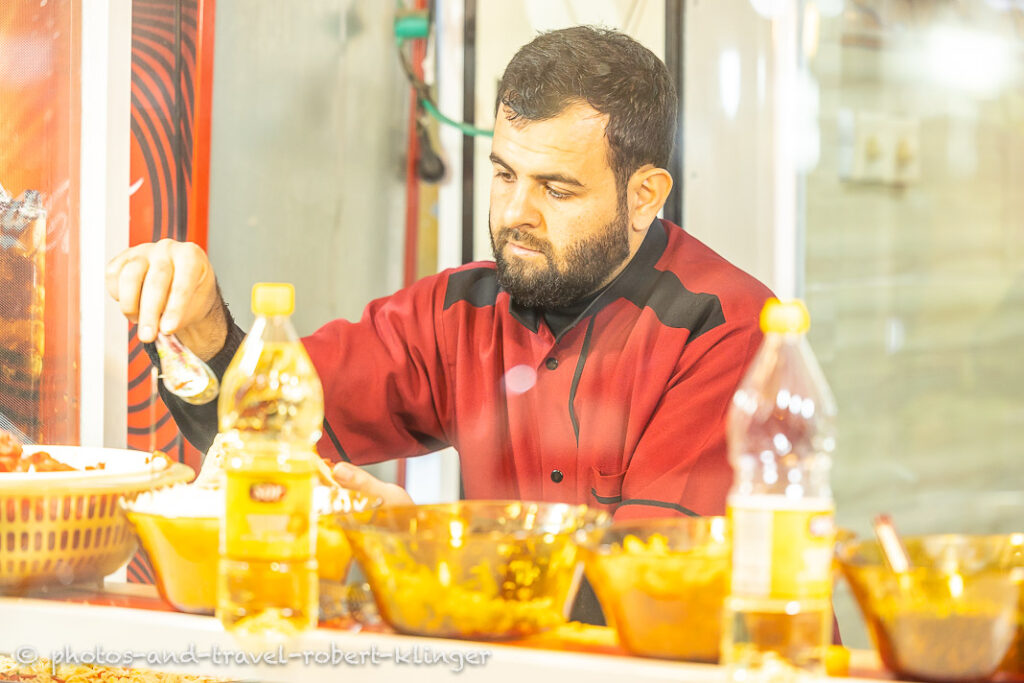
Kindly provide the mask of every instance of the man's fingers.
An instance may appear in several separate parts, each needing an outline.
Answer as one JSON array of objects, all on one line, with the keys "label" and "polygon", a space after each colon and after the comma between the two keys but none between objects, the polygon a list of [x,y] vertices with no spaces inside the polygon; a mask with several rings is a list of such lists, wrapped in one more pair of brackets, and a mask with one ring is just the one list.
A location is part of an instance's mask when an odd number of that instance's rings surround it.
[{"label": "man's fingers", "polygon": [[108,264],[105,270],[105,282],[108,293],[115,301],[119,300],[120,294],[119,287],[121,272],[124,265],[133,255],[133,250],[126,250],[111,260]]},{"label": "man's fingers", "polygon": [[356,491],[373,494],[375,491],[369,489],[375,488],[375,484],[381,483],[362,469],[350,463],[340,462],[333,469],[333,474],[336,481],[345,487]]},{"label": "man's fingers", "polygon": [[141,342],[148,343],[154,341],[160,325],[161,317],[168,299],[171,283],[174,278],[174,266],[170,259],[158,257],[150,260],[149,265],[142,288],[139,304],[137,336]]},{"label": "man's fingers", "polygon": [[158,242],[141,245],[128,249],[111,260],[105,271],[105,282],[108,293],[117,301],[122,312],[128,319],[138,323],[138,338],[144,342],[153,342],[158,332],[176,333],[200,321],[214,308],[217,289],[206,253],[197,244],[164,239]]},{"label": "man's fingers", "polygon": [[136,320],[139,312],[141,290],[149,267],[148,260],[141,258],[132,258],[122,264],[117,282],[117,300],[122,313],[131,320]]},{"label": "man's fingers", "polygon": [[195,258],[193,254],[187,253],[174,259],[174,276],[162,315],[159,321],[159,327],[160,331],[168,334],[173,332],[184,322],[193,322],[185,319],[189,313],[189,308],[197,306],[201,309],[200,313],[205,313],[209,304],[204,301],[197,301],[198,288],[206,276],[207,267],[205,259]]},{"label": "man's fingers", "polygon": [[380,481],[362,469],[350,463],[341,462],[334,466],[333,473],[335,480],[345,488],[372,496],[380,496],[383,500],[385,506],[414,504],[405,489],[396,485]]}]

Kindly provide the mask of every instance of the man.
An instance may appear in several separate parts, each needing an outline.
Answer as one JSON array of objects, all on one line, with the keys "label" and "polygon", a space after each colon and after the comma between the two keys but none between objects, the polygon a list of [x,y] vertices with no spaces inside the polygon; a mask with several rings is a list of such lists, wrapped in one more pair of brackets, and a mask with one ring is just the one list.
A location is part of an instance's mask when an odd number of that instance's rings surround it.
[{"label": "man", "polygon": [[[326,412],[320,454],[330,459],[363,464],[424,453],[451,444],[459,451],[466,497],[577,502],[615,511],[616,519],[680,514],[721,514],[732,476],[726,457],[724,417],[733,393],[760,342],[758,314],[770,291],[673,224],[656,219],[673,185],[667,170],[675,123],[675,91],[664,63],[632,39],[615,31],[578,27],[540,35],[514,55],[501,80],[491,157],[490,232],[496,262],[474,263],[434,275],[368,306],[360,322],[333,321],[304,341],[324,385]],[[138,321],[138,338],[150,343],[158,330],[176,334],[221,374],[244,336],[220,298],[210,263],[198,246],[167,241],[132,248],[110,262],[107,287],[127,317]],[[193,408],[162,392],[183,433],[205,451],[216,432],[216,404]],[[339,464],[334,473],[345,485],[382,493],[391,503],[409,500],[403,490],[377,481],[356,467]]]}]

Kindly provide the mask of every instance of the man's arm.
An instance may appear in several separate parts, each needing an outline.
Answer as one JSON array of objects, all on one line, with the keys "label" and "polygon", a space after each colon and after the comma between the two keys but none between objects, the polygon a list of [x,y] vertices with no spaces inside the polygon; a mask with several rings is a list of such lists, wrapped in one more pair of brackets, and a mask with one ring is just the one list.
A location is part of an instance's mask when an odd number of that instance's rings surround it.
[{"label": "man's arm", "polygon": [[326,459],[366,464],[423,454],[450,445],[446,429],[450,395],[440,336],[443,332],[438,321],[447,275],[441,274],[426,278],[392,295],[370,302],[358,322],[336,320],[326,324],[303,341],[321,379],[325,402],[325,433],[317,447]]},{"label": "man's arm", "polygon": [[[347,460],[363,464],[422,454],[448,445],[439,412],[446,403],[445,376],[434,320],[433,307],[437,284],[429,280],[369,304],[359,323],[340,319],[327,323],[303,341],[323,385],[325,406],[324,433],[317,447],[322,456],[331,460]],[[207,450],[217,432],[217,401],[201,406],[192,406],[167,391],[161,382],[160,392],[182,433],[197,449]],[[227,331],[222,349],[207,362],[220,380],[245,335],[235,323],[225,304],[221,303]],[[153,344],[145,346],[155,365],[160,366]],[[339,477],[355,477],[350,468],[342,468]],[[361,482],[353,478],[349,485]]]},{"label": "man's arm", "polygon": [[736,323],[728,323],[696,339],[683,358],[673,382],[663,397],[630,459],[622,485],[622,499],[615,512],[615,520],[678,515],[719,515],[724,513],[726,497],[734,476],[727,459],[725,420],[733,395],[761,342],[761,336],[756,319]]},{"label": "man's arm", "polygon": [[[394,295],[371,303],[358,324],[338,319],[304,340],[324,385],[326,416],[320,450],[325,457],[367,463],[423,453],[447,445],[441,414],[445,409],[444,372],[435,320],[445,277],[436,275]],[[245,336],[224,304],[206,253],[195,244],[163,240],[130,248],[111,261],[106,272],[107,290],[129,320],[138,323],[137,334],[157,368],[160,363],[152,346],[158,332],[174,333],[221,377]],[[191,407],[159,386],[161,395],[186,439],[205,452],[217,433],[217,403]],[[337,477],[355,486],[360,480],[349,468],[342,468]]]}]

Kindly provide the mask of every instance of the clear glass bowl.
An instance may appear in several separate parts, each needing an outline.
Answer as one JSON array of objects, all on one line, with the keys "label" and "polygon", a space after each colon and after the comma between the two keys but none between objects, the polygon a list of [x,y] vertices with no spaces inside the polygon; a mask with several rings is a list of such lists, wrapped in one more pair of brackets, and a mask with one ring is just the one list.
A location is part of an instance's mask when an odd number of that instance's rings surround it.
[{"label": "clear glass bowl", "polygon": [[854,594],[884,665],[901,676],[936,682],[988,680],[1002,673],[1019,676],[1024,673],[1021,644],[1024,621],[1024,534],[1012,534],[977,536],[954,534],[904,537],[911,564],[909,571],[897,575],[884,562],[880,546],[875,540],[847,541],[837,547],[837,561]]},{"label": "clear glass bowl", "polygon": [[382,618],[400,633],[471,639],[503,639],[521,637],[564,623],[578,584],[578,532],[585,534],[609,523],[608,514],[579,505],[502,501],[465,501],[450,504],[380,508],[369,521],[342,520],[355,555],[372,589]]},{"label": "clear glass bowl", "polygon": [[632,654],[689,661],[718,662],[721,635],[723,602],[729,590],[730,544],[725,517],[689,517],[685,518],[655,519],[613,524],[583,544],[583,555],[587,576],[597,595],[608,623],[616,629],[621,645]]}]

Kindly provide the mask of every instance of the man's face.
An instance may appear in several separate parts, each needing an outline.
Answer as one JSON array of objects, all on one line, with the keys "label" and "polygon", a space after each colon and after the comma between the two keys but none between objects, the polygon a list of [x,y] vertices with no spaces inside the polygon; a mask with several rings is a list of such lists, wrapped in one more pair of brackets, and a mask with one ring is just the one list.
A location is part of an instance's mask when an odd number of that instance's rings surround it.
[{"label": "man's face", "polygon": [[637,245],[631,245],[628,212],[624,198],[620,201],[613,172],[609,165],[604,134],[607,118],[586,105],[574,105],[555,118],[539,121],[509,123],[504,107],[498,112],[491,152],[493,171],[490,196],[489,228],[497,267],[498,282],[518,304],[528,307],[562,308],[604,285],[622,270]]}]

